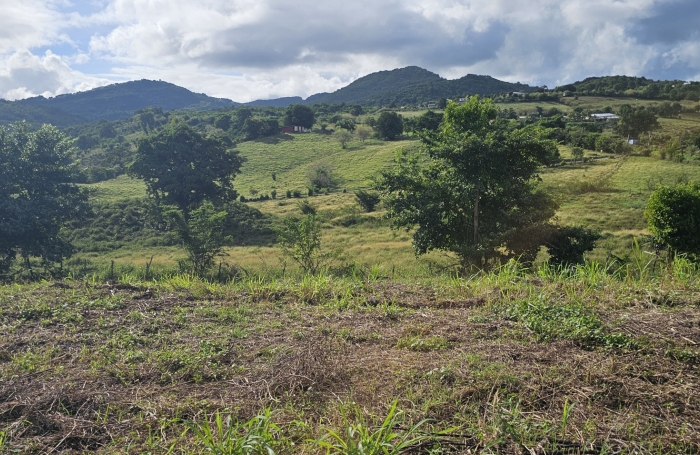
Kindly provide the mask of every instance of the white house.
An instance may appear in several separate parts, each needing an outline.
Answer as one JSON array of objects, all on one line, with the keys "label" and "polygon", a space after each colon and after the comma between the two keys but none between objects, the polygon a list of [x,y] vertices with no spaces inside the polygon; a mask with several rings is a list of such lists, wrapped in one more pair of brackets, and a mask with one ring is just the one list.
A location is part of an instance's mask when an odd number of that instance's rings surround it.
[{"label": "white house", "polygon": [[597,114],[591,114],[590,116],[592,120],[599,121],[615,121],[619,120],[620,116],[610,113],[599,113]]},{"label": "white house", "polygon": [[512,95],[515,96],[519,96],[523,97],[527,94],[524,92],[512,92]]}]

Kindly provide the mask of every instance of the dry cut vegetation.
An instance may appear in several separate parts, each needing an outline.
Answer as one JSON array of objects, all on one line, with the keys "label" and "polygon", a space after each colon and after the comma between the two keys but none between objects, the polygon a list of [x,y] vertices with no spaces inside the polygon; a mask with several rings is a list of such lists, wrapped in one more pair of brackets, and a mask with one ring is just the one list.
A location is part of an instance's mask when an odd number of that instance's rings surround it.
[{"label": "dry cut vegetation", "polygon": [[525,274],[514,262],[495,272],[464,278],[396,282],[369,274],[343,279],[322,276],[283,280],[259,278],[223,285],[182,277],[149,282],[109,282],[71,281],[0,287],[0,453],[262,453],[352,453],[353,444],[383,444],[388,453],[560,453],[700,453],[700,399],[697,392],[700,357],[700,293],[697,267],[680,259],[652,273],[649,265],[616,269],[591,264],[574,270],[543,269]]}]

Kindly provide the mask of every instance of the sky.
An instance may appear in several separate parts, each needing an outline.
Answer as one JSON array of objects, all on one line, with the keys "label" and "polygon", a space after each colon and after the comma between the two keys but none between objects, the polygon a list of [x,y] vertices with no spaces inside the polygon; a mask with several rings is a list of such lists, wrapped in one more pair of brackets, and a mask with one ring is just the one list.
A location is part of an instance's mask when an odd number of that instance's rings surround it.
[{"label": "sky", "polygon": [[489,75],[502,80],[554,87],[593,76],[614,75],[644,76],[655,79],[700,80],[700,0],[253,0],[0,0],[0,98],[13,100],[40,95],[48,97],[85,90],[112,83],[143,79],[168,81],[200,93],[241,102],[287,96],[307,97],[318,92],[332,92],[371,72],[416,65],[452,80],[468,74]]}]

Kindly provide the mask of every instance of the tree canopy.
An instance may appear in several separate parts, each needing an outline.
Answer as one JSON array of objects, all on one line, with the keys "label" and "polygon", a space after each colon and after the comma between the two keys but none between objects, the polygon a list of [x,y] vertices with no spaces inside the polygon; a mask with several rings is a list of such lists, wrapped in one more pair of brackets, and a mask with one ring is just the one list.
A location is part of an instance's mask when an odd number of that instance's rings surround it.
[{"label": "tree canopy", "polygon": [[509,129],[506,121],[498,119],[497,109],[491,101],[472,97],[464,104],[449,103],[445,111],[443,122],[438,132],[425,131],[421,135],[426,154],[410,155],[406,152],[399,154],[396,167],[381,173],[376,187],[385,195],[388,214],[395,228],[415,228],[413,244],[417,254],[423,254],[434,249],[452,251],[459,256],[463,265],[482,265],[491,258],[526,255],[533,258],[543,241],[537,237],[536,226],[545,224],[553,216],[557,205],[552,198],[536,188],[537,169],[542,165],[554,162],[559,154],[555,143],[546,139],[534,129],[526,131]]},{"label": "tree canopy", "polygon": [[301,126],[305,128],[312,128],[315,120],[315,116],[314,112],[310,107],[298,104],[288,106],[285,117],[285,125],[290,126],[290,125]]},{"label": "tree canopy", "polygon": [[236,195],[232,185],[232,179],[239,171],[244,160],[237,152],[227,150],[224,144],[217,139],[205,137],[182,122],[172,122],[160,131],[140,141],[137,148],[135,161],[131,164],[129,170],[130,174],[144,180],[149,194],[161,203],[174,205],[185,211],[205,200],[216,202],[223,202],[235,199]]},{"label": "tree canopy", "polygon": [[396,112],[390,111],[383,111],[379,117],[376,125],[376,129],[381,139],[394,140],[403,133],[403,120]]},{"label": "tree canopy", "polygon": [[46,263],[59,261],[72,253],[72,246],[62,237],[61,228],[66,221],[86,213],[87,194],[74,184],[73,150],[72,141],[54,127],[46,125],[35,132],[30,132],[26,123],[18,123],[8,127],[0,127],[0,272],[7,269],[19,254],[28,263],[30,256],[39,257]]},{"label": "tree canopy", "polygon": [[651,195],[644,214],[649,224],[649,229],[656,242],[661,245],[667,246],[675,252],[689,254],[697,258],[700,256],[700,183],[680,184],[674,187],[660,186]]}]

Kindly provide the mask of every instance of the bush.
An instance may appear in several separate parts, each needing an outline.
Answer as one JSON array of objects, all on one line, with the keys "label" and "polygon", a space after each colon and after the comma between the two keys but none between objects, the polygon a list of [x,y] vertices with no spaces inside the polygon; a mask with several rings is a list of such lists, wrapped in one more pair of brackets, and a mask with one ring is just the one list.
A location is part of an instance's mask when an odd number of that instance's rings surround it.
[{"label": "bush", "polygon": [[700,199],[700,183],[679,184],[674,187],[660,186],[651,195],[644,213],[649,223],[649,229],[654,239],[658,244],[666,246],[674,252],[681,253],[686,253],[697,259],[700,254]]},{"label": "bush", "polygon": [[583,264],[584,262],[584,255],[587,251],[591,251],[595,246],[595,242],[601,238],[601,234],[595,231],[578,226],[574,227],[556,227],[546,244],[550,257],[549,262],[553,265],[565,266]]},{"label": "bush", "polygon": [[358,190],[360,191],[355,192],[356,199],[359,205],[367,212],[373,212],[376,206],[380,201],[380,196],[375,193],[369,192],[362,190]]},{"label": "bush", "polygon": [[297,262],[305,273],[316,274],[329,255],[321,253],[320,225],[313,214],[308,214],[305,218],[300,221],[294,218],[288,218],[284,220],[282,229],[279,232],[279,238],[283,253]]},{"label": "bush", "polygon": [[292,192],[291,190],[287,190],[286,193],[286,198],[291,198],[292,196]]},{"label": "bush", "polygon": [[310,185],[315,188],[322,189],[334,189],[340,184],[340,180],[334,171],[334,168],[330,165],[326,163],[319,163],[310,168],[307,175]]},{"label": "bush", "polygon": [[303,201],[299,201],[298,204],[297,204],[303,214],[308,215],[314,215],[317,213],[317,209],[314,205],[310,204],[308,200],[304,199]]}]

